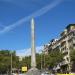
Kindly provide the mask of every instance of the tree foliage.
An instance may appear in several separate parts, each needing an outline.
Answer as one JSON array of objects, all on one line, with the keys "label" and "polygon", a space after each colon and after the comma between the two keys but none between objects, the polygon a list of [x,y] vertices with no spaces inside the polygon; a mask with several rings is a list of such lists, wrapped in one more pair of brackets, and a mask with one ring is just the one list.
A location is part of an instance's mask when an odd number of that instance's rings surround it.
[{"label": "tree foliage", "polygon": [[[36,55],[36,60],[37,68],[40,69],[41,69],[41,65],[43,69],[44,68],[53,68],[56,64],[61,62],[63,60],[63,56],[61,52],[56,50],[55,51],[51,51],[48,55],[43,54],[45,53],[37,54]],[[29,65],[28,69],[29,68],[32,66],[30,66],[31,64],[31,56],[28,56],[24,58],[23,57],[22,64],[25,63],[23,64],[28,66]]]},{"label": "tree foliage", "polygon": [[0,73],[3,73],[10,72],[11,68],[11,55],[12,53],[12,67],[15,68],[13,67],[17,68],[18,67],[17,62],[18,64],[18,57],[16,56],[16,52],[14,51],[11,53],[11,51],[7,50],[1,50],[0,53]]},{"label": "tree foliage", "polygon": [[70,53],[70,57],[71,63],[70,61],[71,65],[71,71],[74,72],[75,72],[75,49],[71,49]]},{"label": "tree foliage", "polygon": [[75,62],[75,50],[71,50],[70,53],[70,55],[71,61]]},{"label": "tree foliage", "polygon": [[[23,60],[21,61],[19,61],[19,57],[17,55],[16,57],[16,52],[14,51],[11,53],[11,51],[7,50],[1,50],[0,53],[0,71],[1,73],[10,72],[11,68],[11,55],[12,53],[12,67],[15,68],[21,69],[23,65],[24,66],[27,66],[28,68],[28,70],[31,66],[31,56],[27,56],[23,57]],[[58,51],[54,50],[56,51],[52,51],[47,55],[43,54],[45,53],[37,54],[36,55],[36,60],[37,68],[40,69],[42,68],[40,67],[45,68],[51,68],[57,64],[57,63],[61,62],[63,58],[62,54]]]},{"label": "tree foliage", "polygon": [[46,58],[45,57],[46,61],[45,59],[46,63],[46,66],[50,68],[54,67],[56,65],[62,61],[63,59],[63,55],[60,51],[54,50],[56,51],[51,51],[50,54],[45,56]]}]

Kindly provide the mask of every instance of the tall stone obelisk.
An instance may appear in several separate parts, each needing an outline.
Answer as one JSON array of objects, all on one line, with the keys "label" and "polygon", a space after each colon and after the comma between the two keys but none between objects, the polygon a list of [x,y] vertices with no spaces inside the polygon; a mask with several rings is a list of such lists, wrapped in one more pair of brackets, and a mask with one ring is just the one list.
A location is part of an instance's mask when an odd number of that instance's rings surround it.
[{"label": "tall stone obelisk", "polygon": [[35,18],[32,18],[31,23],[31,68],[35,68],[36,66],[36,59],[35,52],[36,54],[35,50],[36,52],[35,47],[35,35],[34,30],[35,32],[34,24],[35,26],[34,19]]},{"label": "tall stone obelisk", "polygon": [[41,73],[36,67],[36,52],[35,48],[36,50],[35,45],[35,27],[34,18],[32,18],[31,21],[31,70],[30,68],[26,74],[27,75],[41,75]]}]

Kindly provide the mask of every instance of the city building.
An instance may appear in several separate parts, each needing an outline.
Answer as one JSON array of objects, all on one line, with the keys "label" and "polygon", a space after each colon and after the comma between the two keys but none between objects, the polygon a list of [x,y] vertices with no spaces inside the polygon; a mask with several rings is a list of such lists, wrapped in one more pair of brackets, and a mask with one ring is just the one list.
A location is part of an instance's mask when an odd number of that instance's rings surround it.
[{"label": "city building", "polygon": [[49,44],[44,46],[45,55],[46,54],[47,54],[54,50],[60,50],[60,52],[64,55],[63,60],[62,62],[57,64],[57,65],[54,66],[53,70],[58,71],[62,70],[60,71],[65,72],[69,71],[70,72],[72,68],[71,66],[70,53],[71,50],[75,49],[75,24],[69,24],[60,35],[59,39],[52,39],[49,43]]}]

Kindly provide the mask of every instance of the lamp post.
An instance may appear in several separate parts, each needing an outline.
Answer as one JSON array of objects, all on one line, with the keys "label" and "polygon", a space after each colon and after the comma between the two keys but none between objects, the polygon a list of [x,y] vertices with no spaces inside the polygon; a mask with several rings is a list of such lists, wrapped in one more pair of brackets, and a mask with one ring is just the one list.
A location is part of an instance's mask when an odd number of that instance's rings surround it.
[{"label": "lamp post", "polygon": [[41,53],[41,71],[42,69],[42,51]]},{"label": "lamp post", "polygon": [[11,56],[11,75],[12,75],[12,51],[10,52]]},{"label": "lamp post", "polygon": [[44,71],[45,69],[45,53],[46,52],[42,51],[44,58],[43,60],[44,62],[43,66],[44,64]]},{"label": "lamp post", "polygon": [[45,53],[44,55],[44,70],[45,68]]},{"label": "lamp post", "polygon": [[[45,55],[43,50],[41,50],[41,71],[44,67],[45,70]],[[43,61],[43,62],[42,63],[42,61]]]}]

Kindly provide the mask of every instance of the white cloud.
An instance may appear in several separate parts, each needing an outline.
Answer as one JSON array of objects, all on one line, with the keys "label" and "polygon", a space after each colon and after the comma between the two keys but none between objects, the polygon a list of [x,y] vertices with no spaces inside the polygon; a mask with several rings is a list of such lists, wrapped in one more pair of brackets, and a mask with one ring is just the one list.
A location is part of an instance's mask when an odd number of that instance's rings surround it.
[{"label": "white cloud", "polygon": [[2,34],[10,31],[11,30],[12,30],[18,26],[23,25],[21,24],[29,20],[33,17],[38,17],[43,15],[55,7],[63,1],[64,0],[56,0],[52,3],[51,3],[48,5],[39,10],[28,16],[23,18],[16,22],[10,25],[9,25],[2,30],[1,29],[0,34]]},{"label": "white cloud", "polygon": [[[27,49],[17,50],[16,52],[17,56],[27,56],[31,55],[31,48],[29,48]],[[40,46],[36,47],[36,53],[40,53],[43,49],[43,46]]]}]

